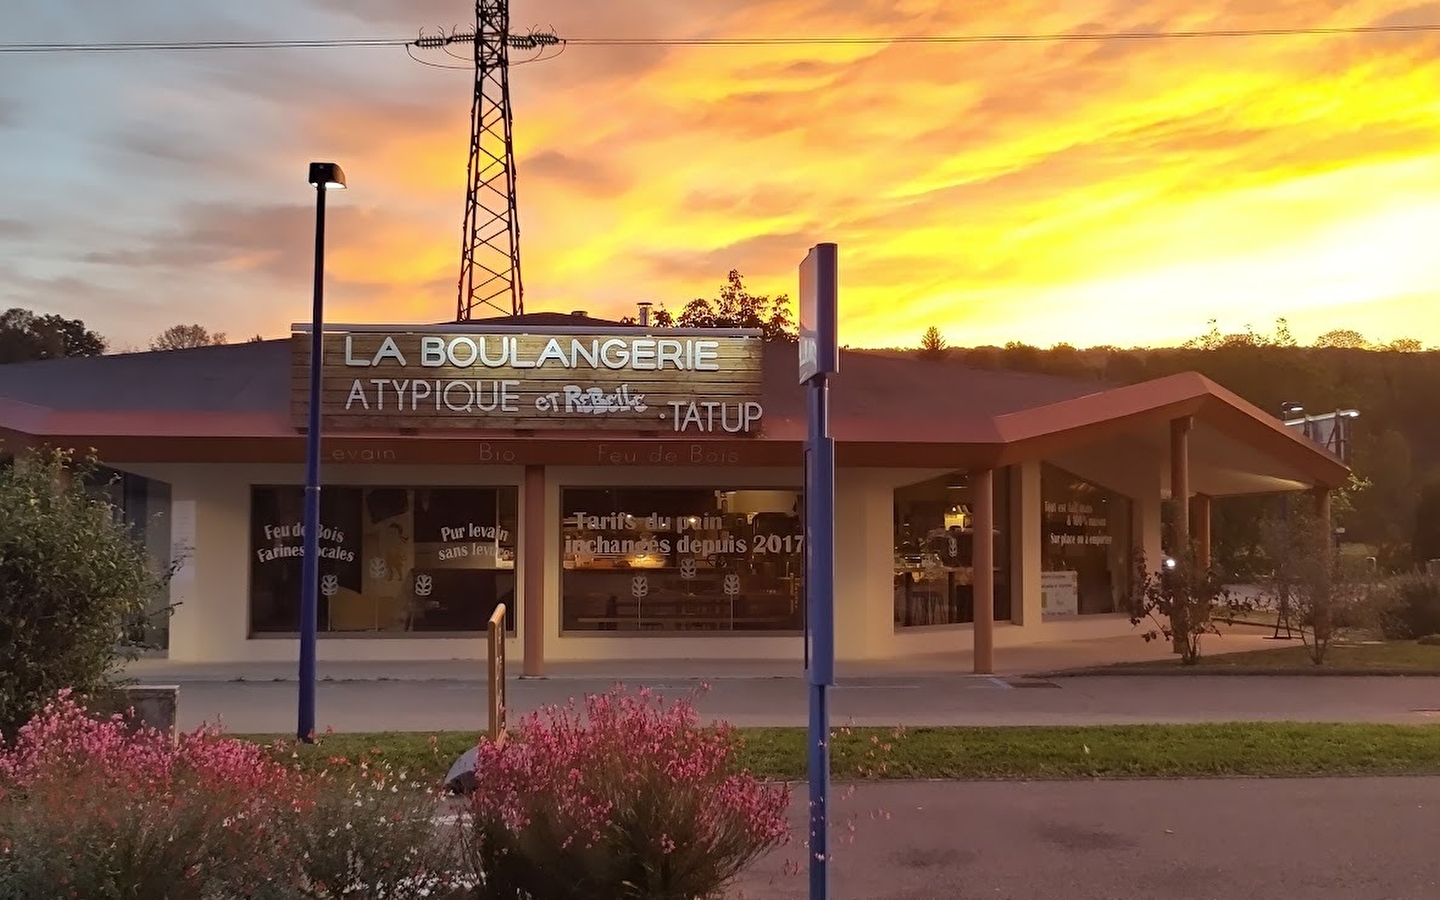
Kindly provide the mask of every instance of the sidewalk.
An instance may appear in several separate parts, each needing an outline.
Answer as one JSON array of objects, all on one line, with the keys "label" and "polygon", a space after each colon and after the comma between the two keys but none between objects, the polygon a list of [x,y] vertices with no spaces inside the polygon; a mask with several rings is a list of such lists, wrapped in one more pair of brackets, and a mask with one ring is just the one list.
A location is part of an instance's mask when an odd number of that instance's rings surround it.
[{"label": "sidewalk", "polygon": [[[803,660],[703,660],[687,659],[615,660],[574,663],[549,662],[539,680],[623,681],[662,678],[673,681],[799,679],[803,677]],[[995,675],[1012,676],[1126,662],[1171,658],[1169,644],[1143,641],[1137,634],[1118,637],[1003,647],[995,649]],[[320,662],[317,667],[319,680],[334,682],[485,682],[486,668],[483,658],[429,661],[383,662]],[[187,663],[153,658],[137,660],[125,668],[128,676],[149,684],[225,682],[297,682],[297,663]],[[972,675],[973,652],[964,650],[948,654],[923,655],[891,660],[837,663],[837,680]],[[1211,654],[1261,649],[1275,646],[1252,629],[1207,639],[1206,651]],[[521,677],[520,660],[508,660],[508,677],[514,679]]]}]

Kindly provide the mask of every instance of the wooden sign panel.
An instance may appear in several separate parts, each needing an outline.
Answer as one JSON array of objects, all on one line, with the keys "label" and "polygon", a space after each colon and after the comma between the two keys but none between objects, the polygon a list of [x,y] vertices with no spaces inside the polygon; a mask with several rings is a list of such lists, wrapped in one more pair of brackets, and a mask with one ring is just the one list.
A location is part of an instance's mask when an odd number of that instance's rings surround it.
[{"label": "wooden sign panel", "polygon": [[[363,331],[327,331],[323,340],[321,422],[326,429],[544,429],[611,430],[690,437],[743,437],[759,434],[763,410],[760,401],[762,342],[757,334],[738,332],[623,333],[618,331],[553,334],[368,329]],[[305,428],[308,409],[310,335],[292,333],[292,413],[295,427]]]}]

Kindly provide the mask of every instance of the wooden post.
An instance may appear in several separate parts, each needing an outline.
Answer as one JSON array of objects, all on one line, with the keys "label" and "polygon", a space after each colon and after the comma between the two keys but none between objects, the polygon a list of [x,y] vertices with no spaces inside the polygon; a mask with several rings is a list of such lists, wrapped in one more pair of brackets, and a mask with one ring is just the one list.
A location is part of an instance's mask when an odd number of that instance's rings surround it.
[{"label": "wooden post", "polygon": [[522,491],[522,539],[519,552],[523,583],[523,649],[522,671],[525,676],[541,676],[544,670],[545,622],[545,511],[546,475],[544,466],[526,466]]},{"label": "wooden post", "polygon": [[994,511],[993,469],[971,471],[971,491],[974,505],[973,546],[972,560],[974,664],[974,674],[991,674],[994,670]]},{"label": "wooden post", "polygon": [[505,626],[506,606],[502,603],[497,605],[487,625],[488,649],[488,689],[489,711],[488,735],[492,742],[503,744],[506,738],[505,677],[505,647],[506,631]]}]

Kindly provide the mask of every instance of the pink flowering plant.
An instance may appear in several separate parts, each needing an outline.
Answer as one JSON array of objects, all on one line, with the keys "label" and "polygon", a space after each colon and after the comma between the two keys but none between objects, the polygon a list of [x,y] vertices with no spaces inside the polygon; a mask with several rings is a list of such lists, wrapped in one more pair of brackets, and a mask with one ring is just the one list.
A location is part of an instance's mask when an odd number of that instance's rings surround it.
[{"label": "pink flowering plant", "polygon": [[460,877],[455,849],[437,838],[434,822],[437,794],[385,769],[342,760],[318,775],[287,765],[285,749],[225,738],[217,729],[203,728],[174,740],[152,728],[136,728],[121,715],[97,719],[67,692],[62,692],[0,749],[0,897],[51,900],[62,898],[163,898],[167,900],[305,900],[441,898],[464,896],[474,884]]},{"label": "pink flowering plant", "polygon": [[303,802],[291,788],[292,775],[256,745],[221,739],[207,729],[180,736],[177,742],[153,728],[132,729],[120,714],[104,720],[94,718],[65,690],[0,749],[0,896],[27,898],[165,897],[169,900],[203,900],[216,896],[221,887],[247,889],[266,883],[269,857],[255,850],[276,840],[272,825],[280,811]]},{"label": "pink flowering plant", "polygon": [[737,739],[727,725],[702,726],[693,705],[683,700],[668,706],[645,690],[633,695],[618,688],[606,694],[587,696],[582,711],[573,704],[539,710],[523,719],[505,743],[482,742],[477,750],[476,785],[465,820],[469,858],[483,884],[478,893],[487,900],[538,898],[550,900],[688,900],[717,897],[752,861],[788,840],[789,787],[761,781],[736,765]]}]

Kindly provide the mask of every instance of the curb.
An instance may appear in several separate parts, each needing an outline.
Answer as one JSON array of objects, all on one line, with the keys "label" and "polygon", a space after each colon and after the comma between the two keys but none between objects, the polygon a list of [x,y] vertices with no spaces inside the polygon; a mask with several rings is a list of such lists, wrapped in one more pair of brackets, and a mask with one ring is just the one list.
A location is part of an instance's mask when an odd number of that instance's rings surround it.
[{"label": "curb", "polygon": [[1145,668],[1137,666],[1093,667],[1030,674],[1024,677],[1046,679],[1105,676],[1210,677],[1382,677],[1388,678],[1407,677],[1433,678],[1440,677],[1440,671],[1393,669],[1325,668],[1309,667],[1301,668],[1247,667],[1209,668],[1202,665],[1182,668]]}]

